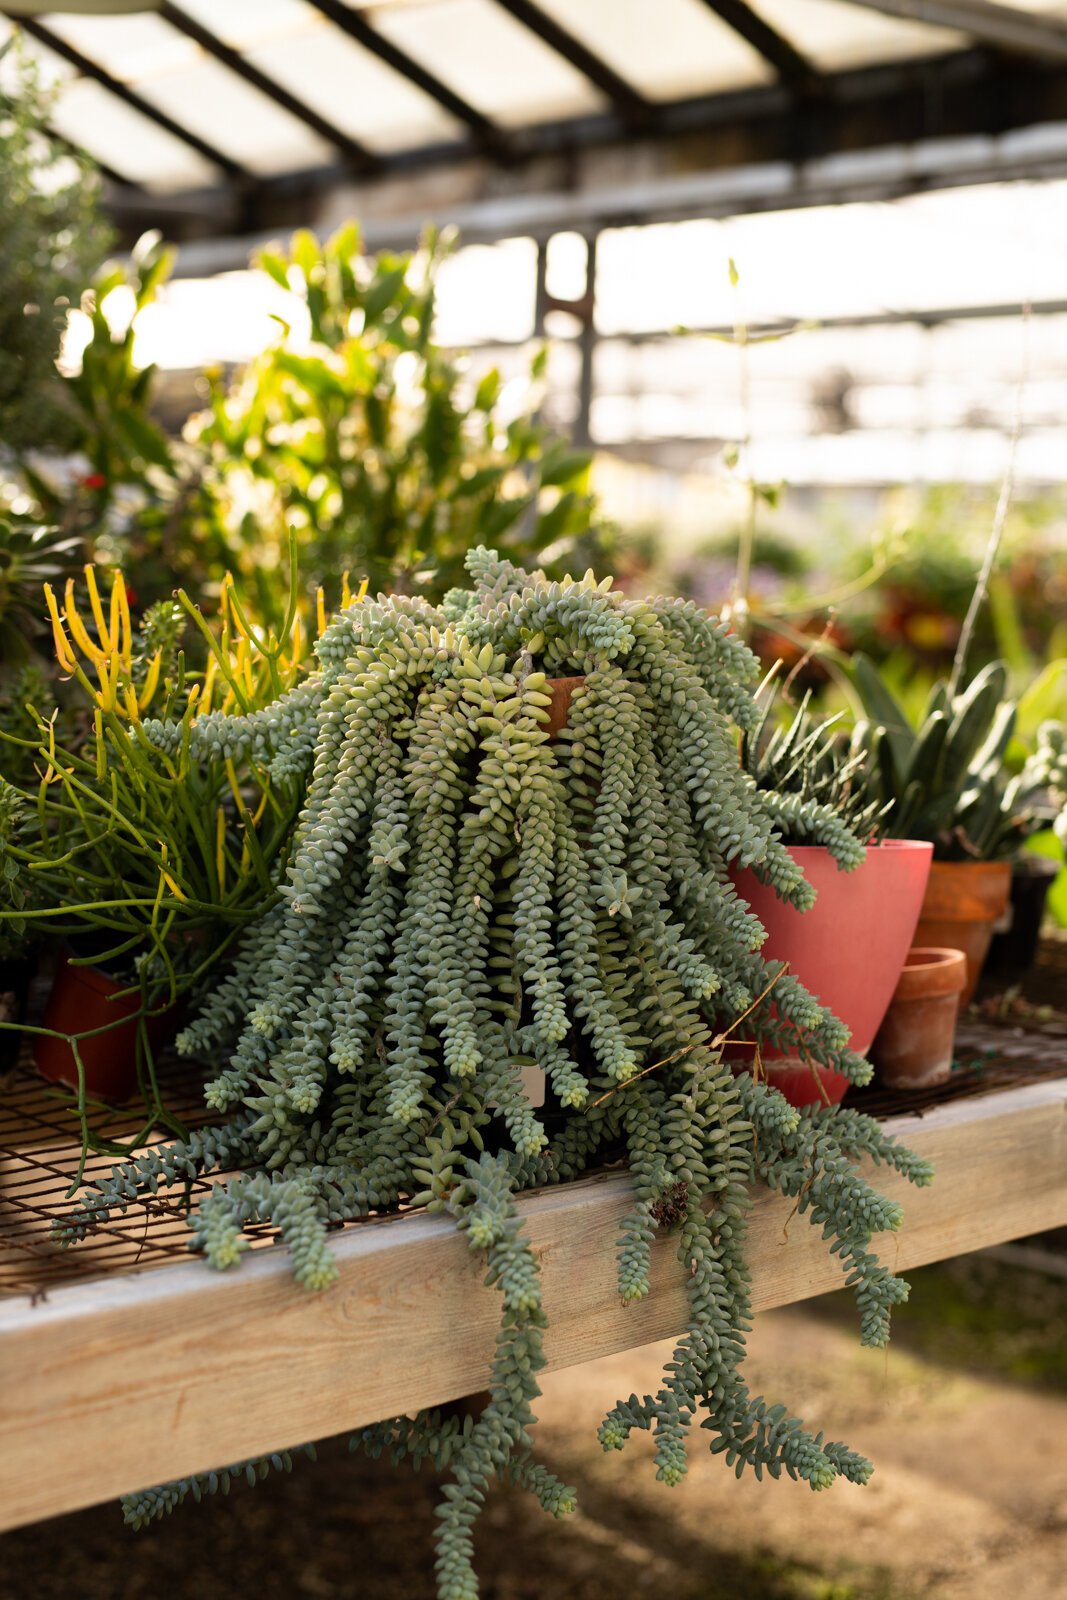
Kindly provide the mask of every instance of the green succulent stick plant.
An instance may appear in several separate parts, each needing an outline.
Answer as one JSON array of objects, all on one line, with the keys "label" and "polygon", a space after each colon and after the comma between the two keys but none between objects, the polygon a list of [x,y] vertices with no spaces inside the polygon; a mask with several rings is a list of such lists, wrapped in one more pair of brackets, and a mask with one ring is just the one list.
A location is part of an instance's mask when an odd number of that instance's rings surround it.
[{"label": "green succulent stick plant", "polygon": [[953,694],[946,679],[936,682],[916,729],[874,665],[860,654],[852,664],[852,680],[867,717],[856,726],[853,743],[869,748],[868,791],[873,803],[891,805],[888,828],[893,837],[932,840],[936,860],[992,860],[1013,855],[1028,838],[1046,824],[1036,808],[1059,766],[1053,747],[1063,732],[1051,723],[1044,728],[1039,749],[1019,773],[1013,775],[1005,763],[1016,725],[1017,701],[1008,694],[1008,668],[1000,661],[984,667],[963,692]]},{"label": "green succulent stick plant", "polygon": [[[868,1154],[922,1184],[930,1169],[854,1111],[793,1110],[776,1091],[723,1063],[721,1034],[749,1007],[768,1041],[800,1028],[813,1056],[864,1082],[871,1068],[847,1049],[847,1030],[790,976],[760,959],[763,931],[729,883],[728,864],[750,865],[796,906],[812,894],[777,835],[771,807],[738,762],[733,725],[752,728],[754,657],[728,630],[683,601],[636,602],[593,580],[550,582],[478,548],[467,560],[474,587],[450,592],[439,609],[413,597],[361,602],[341,612],[318,643],[319,671],[262,712],[198,720],[189,753],[270,762],[277,777],[303,781],[304,801],[278,896],[180,1041],[183,1050],[216,1063],[207,1094],[215,1125],[123,1164],[84,1197],[62,1230],[72,1240],[143,1196],[207,1172],[227,1173],[189,1216],[194,1242],[218,1269],[238,1264],[254,1224],[273,1223],[289,1246],[298,1283],[320,1291],[336,1276],[327,1227],[408,1200],[448,1213],[487,1263],[503,1305],[488,1403],[475,1421],[426,1413],[365,1428],[352,1443],[377,1455],[428,1457],[454,1474],[440,1512],[437,1571],[442,1600],[475,1597],[471,1529],[491,1478],[502,1475],[529,1488],[553,1516],[571,1509],[574,1493],[534,1461],[531,1436],[545,1322],[537,1262],[523,1233],[516,1191],[567,1179],[624,1151],[633,1180],[633,1206],[618,1244],[619,1289],[628,1301],[648,1294],[650,1250],[657,1231],[674,1231],[691,1317],[658,1393],[613,1405],[599,1432],[604,1449],[621,1448],[634,1428],[654,1433],[659,1478],[678,1483],[695,1423],[735,1470],[800,1477],[819,1490],[839,1476],[864,1483],[871,1463],[749,1391],[741,1370],[751,1311],[744,1231],[755,1181],[789,1194],[832,1243],[861,1306],[863,1342],[881,1346],[906,1287],[870,1253],[872,1234],[900,1223],[900,1208],[876,1194],[854,1164]],[[244,1472],[255,1479],[269,1459],[129,1497],[126,1518],[137,1525]],[[580,675],[561,736],[546,732],[552,677]],[[522,1067],[537,1064],[547,1077],[550,1113],[540,1117],[521,1088]],[[161,748],[185,735],[158,723],[146,733]]]}]

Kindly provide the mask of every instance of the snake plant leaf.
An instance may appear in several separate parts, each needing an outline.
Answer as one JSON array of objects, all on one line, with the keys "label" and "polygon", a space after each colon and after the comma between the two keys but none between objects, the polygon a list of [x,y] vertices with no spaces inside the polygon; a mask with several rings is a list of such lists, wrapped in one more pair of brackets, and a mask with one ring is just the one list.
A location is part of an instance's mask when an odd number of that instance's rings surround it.
[{"label": "snake plant leaf", "polygon": [[869,717],[883,728],[896,773],[902,776],[907,770],[915,735],[904,709],[889,689],[874,664],[863,653],[857,653],[849,666],[845,669],[859,696],[862,706]]}]

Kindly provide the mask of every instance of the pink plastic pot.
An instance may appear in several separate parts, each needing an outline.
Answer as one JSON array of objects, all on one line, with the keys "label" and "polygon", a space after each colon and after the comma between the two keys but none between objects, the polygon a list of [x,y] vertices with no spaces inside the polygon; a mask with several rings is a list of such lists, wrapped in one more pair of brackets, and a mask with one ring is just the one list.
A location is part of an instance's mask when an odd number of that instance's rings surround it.
[{"label": "pink plastic pot", "polygon": [[[761,954],[769,960],[788,962],[791,973],[850,1027],[852,1049],[863,1056],[868,1052],[892,998],[917,925],[930,870],[933,845],[922,841],[887,841],[869,848],[864,863],[852,873],[841,872],[825,847],[793,846],[788,849],[817,893],[816,904],[804,914],[783,902],[748,869],[733,874],[735,885],[768,932]],[[794,1106],[841,1100],[849,1084],[843,1074],[804,1061],[799,1055],[763,1056],[768,1078]]]}]

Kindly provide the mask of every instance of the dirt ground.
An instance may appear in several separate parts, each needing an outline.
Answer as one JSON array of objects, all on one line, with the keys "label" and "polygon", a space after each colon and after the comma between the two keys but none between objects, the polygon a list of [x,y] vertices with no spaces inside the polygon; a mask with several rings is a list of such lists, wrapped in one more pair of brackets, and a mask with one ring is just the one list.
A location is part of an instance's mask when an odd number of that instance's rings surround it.
[{"label": "dirt ground", "polygon": [[[485,1600],[817,1600],[1059,1600],[1067,1594],[1067,1284],[976,1257],[912,1275],[913,1292],[888,1355],[860,1350],[847,1306],[839,1298],[761,1317],[751,1341],[749,1377],[755,1391],[787,1399],[806,1419],[873,1457],[877,1473],[865,1490],[844,1483],[816,1498],[805,1485],[736,1481],[720,1460],[695,1450],[689,1478],[671,1491],[654,1481],[648,1440],[637,1436],[623,1454],[602,1455],[594,1431],[615,1396],[652,1387],[669,1347],[656,1346],[545,1378],[539,1430],[542,1459],[581,1492],[579,1513],[563,1524],[551,1524],[529,1498],[502,1491],[490,1497],[477,1540]],[[177,1512],[168,1522],[139,1535],[126,1531],[113,1504],[0,1537],[0,1600],[187,1600],[220,1592],[271,1600],[433,1600],[431,1537],[436,1486],[431,1476],[364,1462],[335,1441],[288,1477]]]}]

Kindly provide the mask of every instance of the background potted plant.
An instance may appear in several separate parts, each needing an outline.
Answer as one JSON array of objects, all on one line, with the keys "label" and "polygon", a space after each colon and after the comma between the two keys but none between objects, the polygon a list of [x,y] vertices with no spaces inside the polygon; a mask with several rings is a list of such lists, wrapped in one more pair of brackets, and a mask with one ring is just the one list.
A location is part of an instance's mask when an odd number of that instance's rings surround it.
[{"label": "background potted plant", "polygon": [[[741,735],[741,759],[779,828],[787,849],[816,893],[814,905],[802,913],[761,880],[758,865],[734,874],[734,883],[767,930],[764,956],[786,962],[803,984],[849,1026],[851,1049],[865,1056],[885,1013],[915,931],[926,886],[932,849],[929,843],[885,839],[891,803],[870,793],[868,770],[872,749],[863,737],[850,739],[837,718],[819,719],[810,715],[808,693],[788,722],[775,724],[778,697],[772,680],[766,680],[757,697],[762,709],[758,721]],[[850,1079],[805,1057],[803,1048],[762,1053],[761,1065],[770,1080],[795,1106],[842,1099]]]},{"label": "background potted plant", "polygon": [[1014,860],[1025,842],[1047,824],[1040,808],[1049,788],[1047,736],[1036,755],[1014,776],[1005,763],[1016,725],[1017,701],[1008,694],[1008,670],[1002,662],[989,663],[963,692],[953,693],[951,680],[937,680],[917,727],[867,657],[858,654],[851,664],[851,678],[868,720],[858,726],[856,738],[870,740],[874,757],[867,768],[869,797],[882,804],[892,802],[887,828],[892,836],[928,839],[934,846],[934,859],[915,942],[924,946],[960,948],[967,956],[967,978],[961,1004],[971,1000],[997,923],[1007,906]]},{"label": "background potted plant", "polygon": [[[187,599],[153,606],[136,632],[131,625],[124,576],[116,570],[107,597],[99,592],[95,570],[87,566],[84,615],[71,579],[60,602],[48,587],[58,665],[71,681],[72,704],[60,720],[55,705],[36,706],[34,731],[24,737],[5,732],[3,746],[13,763],[33,761],[35,782],[17,790],[26,824],[6,845],[6,867],[32,886],[32,905],[22,913],[26,923],[66,941],[52,995],[35,1036],[35,1057],[44,1075],[103,1098],[125,1098],[139,1083],[153,1112],[161,1111],[153,1057],[168,1023],[222,957],[238,931],[270,903],[295,814],[296,790],[279,763],[272,767],[252,750],[236,758],[222,737],[190,754],[194,726],[224,724],[234,706],[246,714],[297,683],[306,670],[307,632],[298,615],[294,554],[290,606],[283,639],[250,624],[229,581],[223,583],[217,636]],[[187,671],[180,640],[187,612],[196,617],[204,667]],[[160,741],[150,711],[168,714],[173,737]]]}]

